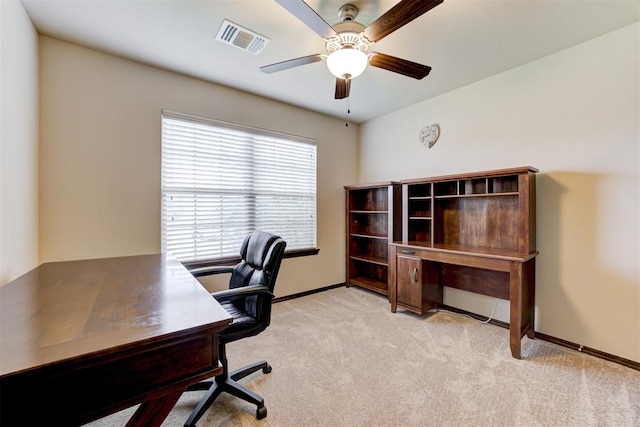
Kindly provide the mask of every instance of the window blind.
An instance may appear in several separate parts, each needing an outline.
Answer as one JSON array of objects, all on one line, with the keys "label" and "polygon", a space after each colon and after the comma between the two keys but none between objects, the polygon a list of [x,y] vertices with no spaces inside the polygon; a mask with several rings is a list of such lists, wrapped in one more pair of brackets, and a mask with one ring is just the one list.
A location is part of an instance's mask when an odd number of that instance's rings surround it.
[{"label": "window blind", "polygon": [[316,182],[317,155],[315,141],[305,138],[163,110],[162,115],[162,205],[161,235],[163,251],[171,253],[182,261],[195,261],[237,256],[244,237],[253,230],[262,230],[279,235],[286,241],[288,250],[315,249],[317,245]]}]

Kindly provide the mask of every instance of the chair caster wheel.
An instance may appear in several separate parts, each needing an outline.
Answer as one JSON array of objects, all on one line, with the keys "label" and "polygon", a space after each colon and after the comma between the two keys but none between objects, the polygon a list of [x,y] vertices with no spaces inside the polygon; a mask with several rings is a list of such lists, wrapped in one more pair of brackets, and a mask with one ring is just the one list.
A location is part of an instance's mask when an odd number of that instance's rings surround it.
[{"label": "chair caster wheel", "polygon": [[272,369],[271,365],[267,364],[263,369],[263,373],[267,374],[271,372],[272,370]]},{"label": "chair caster wheel", "polygon": [[264,406],[260,406],[262,407],[258,407],[256,413],[256,417],[259,421],[267,416],[267,408]]}]

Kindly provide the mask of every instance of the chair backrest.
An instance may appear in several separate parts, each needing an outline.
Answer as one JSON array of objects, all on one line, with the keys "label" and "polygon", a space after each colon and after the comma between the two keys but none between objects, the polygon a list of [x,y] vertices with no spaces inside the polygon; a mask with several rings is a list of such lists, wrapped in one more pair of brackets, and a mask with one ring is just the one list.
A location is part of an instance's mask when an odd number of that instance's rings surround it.
[{"label": "chair backrest", "polygon": [[[241,262],[235,266],[230,281],[229,287],[234,288],[252,285],[262,285],[267,287],[272,294],[273,292],[286,245],[285,241],[277,235],[261,231],[254,231],[245,238],[240,250]],[[257,303],[257,297],[251,297],[245,299],[244,310],[250,315],[257,318],[266,313],[259,313],[260,308]]]}]

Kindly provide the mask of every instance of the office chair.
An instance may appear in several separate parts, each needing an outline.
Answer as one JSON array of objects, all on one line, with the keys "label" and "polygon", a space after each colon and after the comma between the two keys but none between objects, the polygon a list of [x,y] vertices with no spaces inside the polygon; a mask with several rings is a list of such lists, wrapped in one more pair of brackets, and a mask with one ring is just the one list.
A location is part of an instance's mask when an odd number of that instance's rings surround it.
[{"label": "office chair", "polygon": [[287,243],[276,235],[260,231],[255,231],[247,236],[243,241],[240,252],[241,260],[236,266],[205,267],[189,270],[195,278],[213,274],[231,273],[229,289],[217,292],[211,294],[233,318],[232,323],[219,334],[219,357],[224,371],[212,380],[203,381],[188,387],[185,391],[208,390],[185,422],[185,426],[194,426],[221,393],[226,392],[251,403],[257,405],[256,419],[266,418],[267,412],[263,398],[239,383],[237,381],[261,369],[265,374],[271,372],[272,368],[265,360],[231,372],[228,371],[228,364],[226,356],[226,344],[241,339],[259,334],[269,326],[270,322],[273,291],[285,248]]}]

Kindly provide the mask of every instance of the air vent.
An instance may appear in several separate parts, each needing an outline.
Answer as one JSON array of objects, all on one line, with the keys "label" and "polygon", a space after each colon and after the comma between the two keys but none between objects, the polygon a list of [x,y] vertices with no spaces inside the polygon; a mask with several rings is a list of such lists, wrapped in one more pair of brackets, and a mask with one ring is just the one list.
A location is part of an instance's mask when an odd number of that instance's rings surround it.
[{"label": "air vent", "polygon": [[270,40],[263,36],[234,23],[225,19],[216,37],[217,40],[251,53],[255,55],[259,54],[266,46]]}]

